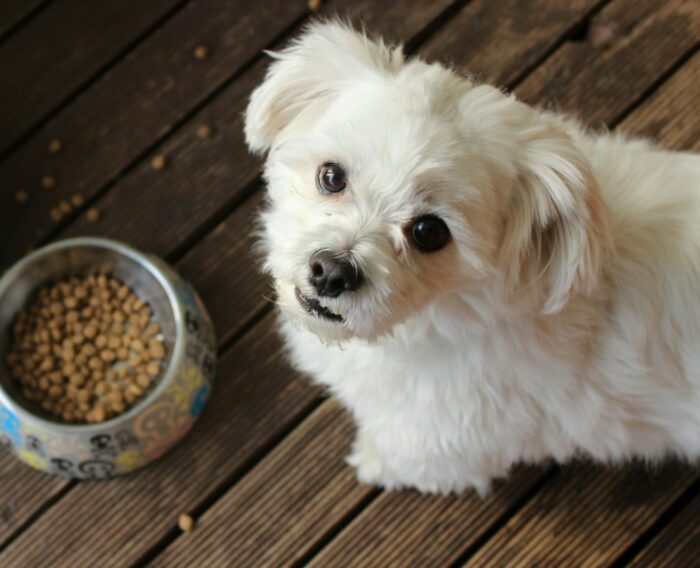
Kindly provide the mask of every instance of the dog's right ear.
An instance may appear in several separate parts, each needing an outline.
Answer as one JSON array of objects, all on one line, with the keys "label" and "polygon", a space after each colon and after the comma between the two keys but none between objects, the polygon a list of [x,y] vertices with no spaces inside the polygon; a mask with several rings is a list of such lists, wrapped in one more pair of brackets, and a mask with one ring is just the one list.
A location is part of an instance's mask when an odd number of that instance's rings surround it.
[{"label": "dog's right ear", "polygon": [[280,133],[293,123],[296,118],[314,108],[320,109],[343,89],[345,84],[378,74],[383,75],[396,72],[404,62],[401,48],[389,48],[379,41],[373,41],[345,24],[334,21],[313,24],[296,40],[283,51],[269,54],[276,60],[269,67],[265,80],[252,94],[245,116],[245,136],[249,148],[259,154],[270,149]]}]

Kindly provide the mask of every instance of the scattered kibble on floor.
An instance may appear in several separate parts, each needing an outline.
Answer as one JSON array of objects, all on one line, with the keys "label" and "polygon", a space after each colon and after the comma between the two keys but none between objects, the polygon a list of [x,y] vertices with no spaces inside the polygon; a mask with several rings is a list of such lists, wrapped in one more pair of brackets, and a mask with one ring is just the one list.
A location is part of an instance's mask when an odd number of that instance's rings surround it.
[{"label": "scattered kibble on floor", "polygon": [[87,211],[86,215],[87,221],[91,223],[95,223],[99,221],[101,219],[102,215],[101,211],[97,208],[96,207],[92,207]]},{"label": "scattered kibble on floor", "polygon": [[60,207],[56,206],[51,209],[49,213],[51,218],[54,222],[59,222],[63,217],[63,212],[62,212]]},{"label": "scattered kibble on floor", "polygon": [[194,54],[195,58],[200,59],[200,60],[205,58],[208,56],[209,52],[208,48],[205,46],[197,46],[194,50]]},{"label": "scattered kibble on floor", "polygon": [[184,532],[190,532],[194,527],[194,520],[190,515],[186,514],[180,514],[178,521],[179,528]]},{"label": "scattered kibble on floor", "polygon": [[53,189],[56,185],[56,179],[52,176],[48,175],[44,175],[46,176],[42,177],[41,184],[43,188],[48,189]]},{"label": "scattered kibble on floor", "polygon": [[308,9],[313,12],[317,11],[321,8],[322,0],[309,0],[308,5]]},{"label": "scattered kibble on floor", "polygon": [[165,167],[166,163],[166,159],[164,155],[160,154],[161,155],[156,155],[151,161],[151,166],[154,170],[159,171],[163,169]]},{"label": "scattered kibble on floor", "polygon": [[161,328],[152,318],[153,312],[149,305],[121,281],[103,274],[92,274],[63,280],[40,289],[27,308],[16,317],[12,326],[12,343],[5,360],[26,399],[39,405],[43,410],[71,423],[98,423],[126,411],[149,390],[161,370],[167,352],[160,336]]},{"label": "scattered kibble on floor", "polygon": [[71,202],[74,207],[78,208],[84,205],[85,202],[83,196],[80,194],[76,194],[71,197]]},{"label": "scattered kibble on floor", "polygon": [[59,202],[59,207],[62,213],[67,215],[67,214],[71,213],[72,209],[72,206],[70,202],[65,200],[63,200]]},{"label": "scattered kibble on floor", "polygon": [[15,193],[15,199],[16,203],[20,204],[24,204],[28,202],[29,198],[29,194],[26,191],[20,190]]},{"label": "scattered kibble on floor", "polygon": [[211,137],[213,130],[211,126],[207,124],[202,124],[204,125],[200,125],[197,129],[197,136],[202,139],[205,139]]},{"label": "scattered kibble on floor", "polygon": [[49,152],[53,154],[60,152],[62,148],[62,143],[59,139],[54,139],[50,141],[49,146]]}]

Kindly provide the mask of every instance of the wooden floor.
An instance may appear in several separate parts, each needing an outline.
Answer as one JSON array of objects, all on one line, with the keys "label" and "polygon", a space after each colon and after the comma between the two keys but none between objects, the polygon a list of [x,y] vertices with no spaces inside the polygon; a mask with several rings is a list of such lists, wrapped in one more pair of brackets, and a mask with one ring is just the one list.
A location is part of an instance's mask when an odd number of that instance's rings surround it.
[{"label": "wooden floor", "polygon": [[[349,416],[285,364],[274,329],[268,287],[250,259],[251,229],[260,200],[260,162],[247,153],[241,134],[241,111],[268,63],[261,50],[279,46],[310,19],[305,0],[1,0],[0,13],[0,267],[6,267],[32,247],[60,238],[90,233],[116,238],[164,256],[199,289],[218,326],[220,362],[215,394],[197,427],[178,449],[142,472],[110,482],[80,483],[35,472],[0,450],[0,565],[4,568],[126,566],[442,566],[700,566],[700,471],[673,464],[651,471],[635,466],[615,469],[576,464],[560,468],[520,469],[486,501],[471,494],[446,498],[383,492],[358,484],[343,460],[354,432]],[[327,0],[320,12],[340,13],[426,57],[449,62],[458,69],[495,82],[532,103],[573,112],[592,124],[651,137],[670,148],[700,150],[700,4],[695,0],[353,0]],[[98,224],[88,224],[83,210],[57,223],[48,214],[53,206],[78,191],[105,214]],[[196,530],[182,535],[176,524],[182,511],[196,517]],[[166,169],[154,172],[149,163],[158,152],[167,155]],[[206,122],[215,129],[211,139],[198,139],[195,129]],[[54,137],[63,141],[64,149],[54,156],[46,149]],[[17,190],[29,191],[30,202],[19,207],[13,197]],[[44,175],[55,176],[57,187],[49,192],[39,183]],[[208,46],[209,56],[199,61],[191,55],[198,44]]]}]

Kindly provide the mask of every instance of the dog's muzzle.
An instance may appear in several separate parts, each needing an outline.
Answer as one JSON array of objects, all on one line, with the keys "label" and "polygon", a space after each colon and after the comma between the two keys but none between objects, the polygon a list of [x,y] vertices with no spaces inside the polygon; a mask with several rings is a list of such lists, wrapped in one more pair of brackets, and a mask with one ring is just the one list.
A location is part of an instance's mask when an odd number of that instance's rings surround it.
[{"label": "dog's muzzle", "polygon": [[339,323],[343,321],[343,316],[334,313],[326,307],[321,305],[317,299],[304,296],[299,288],[295,286],[295,295],[301,306],[309,313],[323,319]]}]

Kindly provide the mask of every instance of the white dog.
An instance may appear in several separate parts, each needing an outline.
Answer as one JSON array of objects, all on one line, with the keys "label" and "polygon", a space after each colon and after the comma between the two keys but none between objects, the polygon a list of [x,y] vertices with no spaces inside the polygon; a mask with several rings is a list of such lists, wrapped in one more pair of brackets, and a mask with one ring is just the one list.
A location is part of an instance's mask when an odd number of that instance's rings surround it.
[{"label": "white dog", "polygon": [[565,461],[580,452],[608,462],[638,456],[652,461],[670,454],[692,459],[700,457],[700,156],[666,152],[646,143],[608,134],[591,134],[573,121],[532,108],[491,86],[476,84],[439,65],[412,59],[339,23],[314,24],[276,58],[246,109],[245,133],[251,150],[267,153],[264,176],[269,189],[262,230],[266,269],[273,276],[283,317],[283,330],[294,364],[330,389],[351,411],[359,429],[349,461],[362,481],[390,488],[412,487],[431,492],[461,491],[469,486],[486,493],[493,478],[506,475],[513,464],[551,457]]}]

